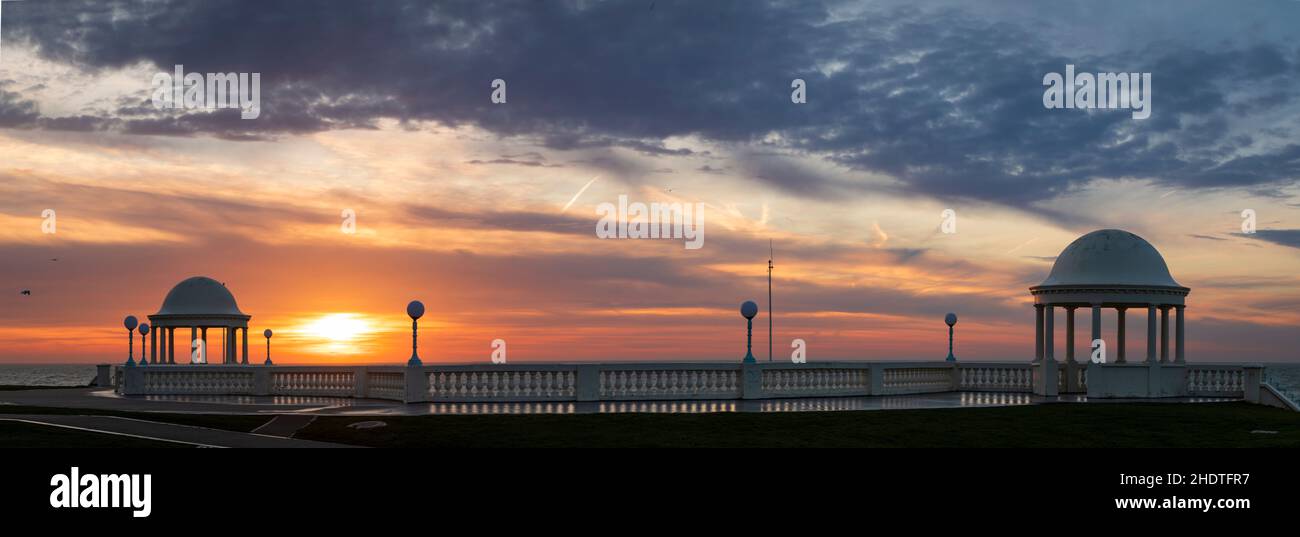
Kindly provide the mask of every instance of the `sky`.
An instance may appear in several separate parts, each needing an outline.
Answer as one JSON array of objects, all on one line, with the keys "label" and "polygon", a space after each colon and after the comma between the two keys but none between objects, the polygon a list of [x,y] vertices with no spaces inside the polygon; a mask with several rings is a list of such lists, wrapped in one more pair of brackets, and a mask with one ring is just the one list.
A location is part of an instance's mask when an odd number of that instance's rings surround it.
[{"label": "sky", "polygon": [[[1105,1],[1053,2],[464,1],[27,1],[0,7],[0,363],[125,361],[123,316],[155,313],[172,284],[198,274],[223,282],[251,317],[251,360],[262,359],[261,330],[271,327],[277,363],[398,363],[410,355],[406,302],[421,299],[420,353],[425,362],[487,362],[495,339],[505,340],[509,361],[640,360],[734,360],[745,355],[741,301],[756,300],[755,355],[768,358],[767,259],[774,250],[774,360],[789,360],[792,339],[804,340],[809,360],[934,360],[947,355],[946,312],[957,313],[956,355],[970,360],[1029,360],[1033,354],[1032,286],[1045,279],[1057,254],[1079,235],[1115,227],[1141,235],[1161,251],[1176,281],[1188,287],[1187,356],[1192,361],[1300,361],[1300,26],[1300,2]],[[1070,64],[1080,72],[1151,72],[1151,117],[1135,120],[1127,110],[1047,109],[1042,78]],[[237,109],[159,109],[153,100],[154,77],[179,66],[187,73],[259,73],[260,114],[244,120]],[[678,239],[600,238],[601,207],[620,199],[704,207],[704,239],[697,250]],[[1140,354],[1145,318],[1129,314],[1129,348]],[[804,80],[806,102],[792,103],[794,79]],[[505,102],[493,102],[497,78],[505,83]],[[1244,232],[1245,210],[1254,211],[1256,230]]]}]

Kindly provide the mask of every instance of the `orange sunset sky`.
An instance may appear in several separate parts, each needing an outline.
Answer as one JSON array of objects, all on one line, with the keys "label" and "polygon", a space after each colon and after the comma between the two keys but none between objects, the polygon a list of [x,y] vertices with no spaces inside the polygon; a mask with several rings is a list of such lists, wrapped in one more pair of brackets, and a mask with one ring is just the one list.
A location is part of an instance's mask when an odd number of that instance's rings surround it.
[{"label": "orange sunset sky", "polygon": [[[1077,46],[1053,38],[1061,22],[1031,8],[966,13],[958,2],[917,8],[890,1],[850,10],[841,4],[659,3],[653,12],[623,3],[538,3],[497,12],[468,3],[394,3],[340,3],[337,10],[293,14],[301,24],[286,25],[271,5],[219,27],[202,2],[109,11],[78,2],[4,4],[0,86],[0,363],[117,362],[127,358],[122,317],[155,313],[171,285],[193,275],[224,281],[251,319],[250,359],[263,357],[262,328],[272,328],[276,363],[397,363],[409,356],[408,300],[425,302],[419,352],[426,362],[488,362],[494,338],[507,340],[509,361],[628,360],[738,360],[745,354],[741,301],[756,300],[755,356],[767,358],[766,267],[769,239],[775,247],[775,359],[789,360],[791,339],[805,339],[810,359],[941,359],[947,354],[944,313],[958,313],[956,355],[971,360],[1029,360],[1034,346],[1030,287],[1045,278],[1056,255],[1077,236],[1098,228],[1124,228],[1161,250],[1175,279],[1186,286],[1189,361],[1297,361],[1300,344],[1300,147],[1300,59],[1293,6],[1279,13],[1207,13],[1177,1],[1146,15],[1150,31]],[[1041,77],[1067,63],[1155,73],[1154,115],[1043,109]],[[155,110],[149,102],[151,78],[178,63],[204,70],[261,72],[262,117],[244,121],[233,111]],[[599,239],[596,207],[624,196],[640,202],[702,203],[706,210],[703,248],[685,249],[682,240]],[[1223,41],[1211,47],[1181,37],[1180,27],[1220,24]],[[1129,349],[1142,349],[1145,317],[1129,315]],[[790,79],[808,80],[808,104],[790,104]],[[1074,20],[1068,35],[1107,35],[1099,23]],[[510,82],[508,103],[491,104],[491,79]],[[1256,211],[1259,234],[1241,233],[1243,209]],[[939,230],[945,208],[957,214],[956,234]],[[57,233],[43,233],[44,210],[56,211]],[[345,209],[356,213],[356,233],[341,230]],[[1251,66],[1259,69],[1222,74],[1211,66]]]}]

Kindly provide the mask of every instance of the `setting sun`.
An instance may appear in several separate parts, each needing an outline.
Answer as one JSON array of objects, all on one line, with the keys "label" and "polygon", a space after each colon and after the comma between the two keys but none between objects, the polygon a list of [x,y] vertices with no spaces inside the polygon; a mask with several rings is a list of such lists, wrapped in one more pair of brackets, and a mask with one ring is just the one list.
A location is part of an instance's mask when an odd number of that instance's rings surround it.
[{"label": "setting sun", "polygon": [[336,355],[341,354],[357,354],[370,350],[372,341],[380,330],[376,330],[376,323],[365,315],[358,313],[329,313],[310,319],[289,332],[289,336],[295,340],[305,352],[316,354]]},{"label": "setting sun", "polygon": [[350,342],[370,333],[372,329],[369,323],[358,314],[350,313],[332,313],[320,317],[302,326],[302,333],[308,336],[327,339],[331,342]]}]

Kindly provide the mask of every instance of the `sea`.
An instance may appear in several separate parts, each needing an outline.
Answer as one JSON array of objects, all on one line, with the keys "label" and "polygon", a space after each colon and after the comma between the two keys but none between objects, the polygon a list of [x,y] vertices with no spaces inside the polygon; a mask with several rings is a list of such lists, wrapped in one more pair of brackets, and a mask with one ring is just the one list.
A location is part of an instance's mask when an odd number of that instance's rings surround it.
[{"label": "sea", "polygon": [[0,386],[89,386],[95,378],[97,370],[95,364],[0,364]]}]

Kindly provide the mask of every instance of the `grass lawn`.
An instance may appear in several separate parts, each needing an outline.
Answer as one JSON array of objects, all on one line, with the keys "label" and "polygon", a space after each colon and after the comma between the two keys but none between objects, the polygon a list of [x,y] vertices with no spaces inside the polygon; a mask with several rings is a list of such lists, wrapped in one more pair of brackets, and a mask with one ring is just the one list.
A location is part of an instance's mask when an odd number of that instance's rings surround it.
[{"label": "grass lawn", "polygon": [[[1169,403],[1058,404],[992,408],[778,413],[526,415],[383,417],[321,417],[297,434],[297,438],[382,447],[1008,447],[1300,447],[1300,413],[1244,403],[1173,404]],[[373,420],[386,421],[387,427],[357,430],[346,427],[351,423]],[[1252,434],[1251,430],[1272,430],[1278,434]]]},{"label": "grass lawn", "polygon": [[0,448],[51,448],[66,447],[89,448],[185,448],[193,446],[178,443],[163,442],[112,434],[89,432],[50,426],[0,420]]}]

